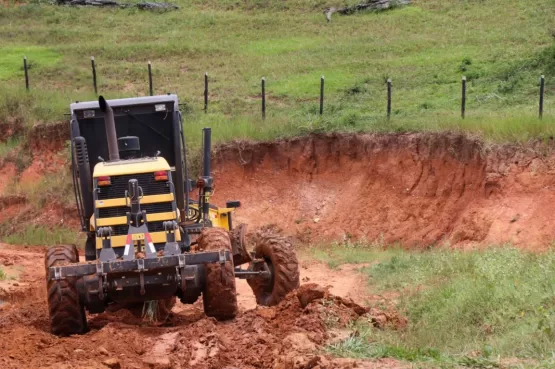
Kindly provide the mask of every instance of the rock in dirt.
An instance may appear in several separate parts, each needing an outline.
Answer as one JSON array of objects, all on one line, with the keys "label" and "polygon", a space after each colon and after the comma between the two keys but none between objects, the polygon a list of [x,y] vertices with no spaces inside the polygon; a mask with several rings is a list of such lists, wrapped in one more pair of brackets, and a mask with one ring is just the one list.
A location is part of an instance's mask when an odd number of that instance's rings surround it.
[{"label": "rock in dirt", "polygon": [[370,310],[371,309],[362,306],[354,302],[352,299],[340,297],[336,296],[335,299],[337,300],[342,304],[352,310],[359,315],[363,315],[369,312]]},{"label": "rock in dirt", "polygon": [[274,309],[270,308],[259,308],[257,309],[256,310],[256,314],[261,317],[267,320],[270,320],[275,318],[276,316],[276,312]]},{"label": "rock in dirt", "polygon": [[121,369],[121,365],[118,359],[114,358],[110,358],[106,360],[101,363],[111,369]]},{"label": "rock in dirt", "polygon": [[384,311],[374,308],[370,310],[370,320],[372,324],[376,327],[381,329],[389,327],[395,329],[404,329],[408,323],[408,319],[395,310]]},{"label": "rock in dirt", "polygon": [[315,283],[309,283],[301,286],[297,291],[297,296],[302,307],[304,308],[313,301],[315,300],[324,298],[328,294],[328,290],[319,285]]},{"label": "rock in dirt", "polygon": [[98,352],[102,354],[107,355],[109,354],[108,350],[105,347],[101,346],[99,347],[98,348]]},{"label": "rock in dirt", "polygon": [[322,355],[299,355],[295,353],[291,353],[283,357],[281,357],[278,361],[274,369],[339,369],[339,367],[332,363]]},{"label": "rock in dirt", "polygon": [[316,349],[316,345],[311,341],[306,333],[298,332],[300,333],[293,333],[284,338],[283,343],[284,347],[299,352],[311,352]]}]

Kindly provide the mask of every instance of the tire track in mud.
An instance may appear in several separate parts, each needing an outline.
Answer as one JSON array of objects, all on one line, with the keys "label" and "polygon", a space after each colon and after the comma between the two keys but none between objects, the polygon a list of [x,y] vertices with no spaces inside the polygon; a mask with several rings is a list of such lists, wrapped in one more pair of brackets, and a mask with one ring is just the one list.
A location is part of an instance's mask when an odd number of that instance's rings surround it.
[{"label": "tire track in mud", "polygon": [[257,307],[249,287],[243,280],[238,281],[240,311],[236,319],[224,323],[204,316],[201,299],[192,305],[176,304],[168,323],[163,326],[156,326],[136,318],[132,313],[126,310],[89,316],[90,331],[85,335],[60,338],[50,334],[45,292],[43,248],[28,249],[0,244],[0,264],[13,279],[0,282],[0,295],[3,299],[0,309],[0,368],[187,368],[198,369],[221,368],[265,368],[288,369],[313,368],[401,368],[400,363],[390,360],[363,362],[347,359],[333,359],[319,353],[319,349],[335,335],[326,325],[326,318],[333,316],[338,328],[353,320],[366,319],[375,322],[380,312],[360,307],[347,297],[364,296],[358,267],[346,266],[338,270],[330,270],[323,264],[308,261],[301,265],[301,278],[306,283],[299,290],[288,295],[284,301],[275,307]]}]

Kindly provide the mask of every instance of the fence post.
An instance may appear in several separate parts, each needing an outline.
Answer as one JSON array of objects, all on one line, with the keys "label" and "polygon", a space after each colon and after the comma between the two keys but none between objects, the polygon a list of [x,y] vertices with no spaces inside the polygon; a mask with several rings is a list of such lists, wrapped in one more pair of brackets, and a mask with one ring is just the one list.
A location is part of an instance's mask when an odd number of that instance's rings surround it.
[{"label": "fence post", "polygon": [[463,120],[465,118],[466,104],[466,78],[464,75],[462,78],[462,86],[461,109],[461,116]]},{"label": "fence post", "polygon": [[387,83],[387,118],[389,119],[391,115],[392,95],[392,82],[391,78],[388,78]]},{"label": "fence post", "polygon": [[208,103],[208,74],[209,73],[205,72],[204,79],[204,112],[207,113]]},{"label": "fence post", "polygon": [[324,107],[324,76],[321,76],[320,93],[320,115],[324,114],[323,113]]},{"label": "fence post", "polygon": [[97,84],[97,77],[96,73],[95,60],[94,56],[91,56],[91,62],[93,79],[93,83],[95,94],[96,95],[98,95]]},{"label": "fence post", "polygon": [[25,81],[26,89],[28,92],[30,88],[29,85],[29,81],[28,70],[27,59],[25,55],[24,58],[24,65]]},{"label": "fence post", "polygon": [[539,111],[539,118],[542,119],[543,117],[544,96],[545,82],[545,78],[543,74],[540,79],[540,92]]},{"label": "fence post", "polygon": [[261,83],[262,95],[262,118],[265,119],[266,115],[266,104],[265,85],[265,77],[262,77]]},{"label": "fence post", "polygon": [[153,96],[153,87],[152,72],[152,68],[151,63],[152,62],[148,61],[148,68],[149,86],[149,90],[150,96]]}]

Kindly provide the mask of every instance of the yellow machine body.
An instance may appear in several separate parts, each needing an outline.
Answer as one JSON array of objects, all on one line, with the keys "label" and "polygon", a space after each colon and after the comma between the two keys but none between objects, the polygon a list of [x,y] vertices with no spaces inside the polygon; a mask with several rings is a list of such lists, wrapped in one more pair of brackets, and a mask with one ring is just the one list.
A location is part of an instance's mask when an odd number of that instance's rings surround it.
[{"label": "yellow machine body", "polygon": [[[104,177],[116,178],[120,176],[130,176],[142,174],[152,174],[163,171],[168,173],[172,170],[164,158],[143,158],[96,164],[93,174],[94,187],[97,188],[98,179]],[[124,215],[104,217],[93,215],[90,220],[90,230],[94,231],[100,227],[116,227],[127,226],[127,217]],[[123,192],[121,197],[106,199],[94,199],[94,206],[95,214],[98,215],[102,209],[106,212],[117,208],[128,207],[128,201]],[[211,205],[210,216],[213,226],[229,230],[229,214],[235,209],[231,208],[218,208]],[[173,209],[177,209],[174,194],[174,192],[165,193],[144,195],[139,202],[144,205],[171,203]],[[179,221],[180,215],[178,210],[158,212],[147,212],[147,223],[174,220]],[[121,247],[125,246],[127,234],[112,234],[112,247]],[[167,238],[164,230],[150,232],[153,243],[165,243]],[[96,249],[102,249],[102,239],[96,238]],[[176,232],[176,242],[181,240],[180,232]],[[198,205],[193,203],[189,207],[198,209]]]}]

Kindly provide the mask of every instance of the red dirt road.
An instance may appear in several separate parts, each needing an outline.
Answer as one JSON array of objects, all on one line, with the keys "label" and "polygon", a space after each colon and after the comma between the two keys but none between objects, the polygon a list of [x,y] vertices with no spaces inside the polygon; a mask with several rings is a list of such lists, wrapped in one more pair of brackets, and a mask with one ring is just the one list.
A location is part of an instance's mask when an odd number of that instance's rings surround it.
[{"label": "red dirt road", "polygon": [[[395,360],[365,362],[343,359],[333,359],[318,353],[320,348],[336,336],[336,329],[355,319],[372,320],[376,315],[385,316],[376,310],[361,315],[360,307],[344,299],[328,296],[326,305],[316,299],[303,309],[295,292],[278,306],[270,308],[257,307],[247,284],[240,280],[238,288],[240,313],[234,321],[220,323],[204,315],[200,299],[195,305],[177,304],[166,326],[155,326],[136,318],[126,310],[89,317],[90,332],[84,335],[60,338],[50,334],[44,288],[42,249],[23,248],[0,244],[0,263],[12,280],[8,279],[0,284],[0,368],[188,368],[197,369],[220,368],[274,368],[278,369],[325,368],[402,368]],[[364,302],[366,296],[360,275],[352,265],[334,272],[318,262],[303,263],[300,274],[304,281],[331,287],[329,291],[341,297],[357,297],[359,302]],[[338,322],[333,331],[326,324],[326,320],[331,317]]]}]

